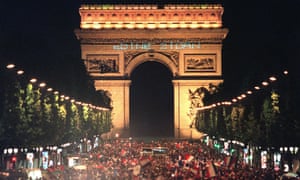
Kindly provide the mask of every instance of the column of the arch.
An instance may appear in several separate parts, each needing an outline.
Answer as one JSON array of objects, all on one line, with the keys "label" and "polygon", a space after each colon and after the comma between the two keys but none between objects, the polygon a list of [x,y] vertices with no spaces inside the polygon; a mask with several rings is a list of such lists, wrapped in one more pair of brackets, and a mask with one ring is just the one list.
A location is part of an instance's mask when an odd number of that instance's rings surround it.
[{"label": "column of the arch", "polygon": [[124,82],[124,104],[125,102],[124,107],[124,130],[127,132],[123,132],[127,135],[125,136],[129,135],[129,127],[130,111],[130,85],[131,81],[129,80]]},{"label": "column of the arch", "polygon": [[178,138],[191,138],[191,134],[190,121],[188,116],[187,116],[190,104],[189,103],[189,97],[188,92],[189,84],[186,84],[190,81],[182,80],[173,80],[174,90],[174,119],[175,137]]},{"label": "column of the arch", "polygon": [[196,130],[195,127],[190,127],[191,123],[191,119],[188,115],[190,109],[189,92],[190,91],[194,92],[197,88],[201,87],[208,88],[210,83],[211,84],[216,85],[220,84],[223,80],[173,80],[174,92],[174,127],[175,137],[178,138],[190,138],[197,139],[203,136],[203,133]]},{"label": "column of the arch", "polygon": [[95,86],[96,90],[104,90],[108,91],[111,95],[112,104],[113,108],[112,113],[112,120],[113,128],[111,132],[114,133],[127,134],[128,129],[129,125],[129,86],[131,81],[129,80],[95,80]]},{"label": "column of the arch", "polygon": [[177,81],[173,80],[172,83],[173,81],[174,97],[174,137],[176,138],[180,138],[180,92],[179,83]]}]

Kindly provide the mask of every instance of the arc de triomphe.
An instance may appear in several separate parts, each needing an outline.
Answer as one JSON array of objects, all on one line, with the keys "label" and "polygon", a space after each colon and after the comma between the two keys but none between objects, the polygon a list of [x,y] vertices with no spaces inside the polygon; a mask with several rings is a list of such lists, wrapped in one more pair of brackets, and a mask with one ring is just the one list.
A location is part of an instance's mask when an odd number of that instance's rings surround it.
[{"label": "arc de triomphe", "polygon": [[174,137],[179,138],[198,138],[201,134],[191,127],[193,110],[192,108],[204,106],[200,95],[194,97],[200,101],[196,103],[191,98],[191,94],[195,94],[201,88],[208,88],[209,85],[219,85],[222,81],[222,42],[229,31],[222,26],[222,21],[223,7],[217,4],[177,5],[172,4],[163,6],[151,5],[82,5],[79,10],[81,20],[80,25],[80,29],[76,29],[75,33],[81,44],[82,58],[84,61],[88,72],[95,80],[95,89],[108,91],[111,95],[111,99],[113,104],[112,121],[114,127],[112,131],[125,134],[128,133],[130,117],[130,77],[133,70],[142,63],[148,61],[156,61],[164,65],[173,73],[174,105]]}]

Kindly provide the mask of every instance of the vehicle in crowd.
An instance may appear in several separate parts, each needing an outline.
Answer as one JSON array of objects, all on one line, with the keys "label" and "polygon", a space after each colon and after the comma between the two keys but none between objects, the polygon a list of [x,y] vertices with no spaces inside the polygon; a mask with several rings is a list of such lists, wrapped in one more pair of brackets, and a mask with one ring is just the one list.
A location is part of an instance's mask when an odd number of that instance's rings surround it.
[{"label": "vehicle in crowd", "polygon": [[168,151],[168,148],[166,147],[143,147],[141,153],[141,155],[152,155],[156,156],[163,155],[167,155]]}]

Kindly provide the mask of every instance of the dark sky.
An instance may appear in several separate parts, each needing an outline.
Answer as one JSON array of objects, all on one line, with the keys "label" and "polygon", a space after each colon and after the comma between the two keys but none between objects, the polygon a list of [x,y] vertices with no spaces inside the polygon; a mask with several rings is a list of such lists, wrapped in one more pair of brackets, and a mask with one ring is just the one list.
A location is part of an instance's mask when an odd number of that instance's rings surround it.
[{"label": "dark sky", "polygon": [[[224,13],[223,17],[224,27],[229,28],[229,33],[227,37],[224,41],[223,52],[223,65],[224,91],[230,96],[235,96],[255,82],[262,80],[270,75],[282,72],[284,69],[288,69],[290,73],[291,84],[292,89],[300,89],[299,84],[300,38],[300,17],[299,13],[300,7],[300,1],[296,0],[289,0],[283,1],[275,0],[259,1],[261,0],[247,1],[212,1],[220,3],[224,6]],[[36,1],[27,0],[29,1],[7,1],[1,2],[0,9],[0,61],[2,66],[8,62],[15,62],[24,67],[25,71],[33,75],[36,75],[65,91],[71,93],[78,94],[78,92],[73,92],[72,87],[85,80],[81,76],[84,72],[84,67],[80,58],[80,45],[75,36],[74,29],[79,28],[80,19],[78,11],[80,4],[84,4],[88,1],[71,0]],[[133,3],[136,1],[106,1],[105,4],[111,3]],[[138,1],[140,4],[147,3],[157,4],[155,1]],[[171,1],[168,3],[185,3],[185,1]],[[295,99],[299,101],[299,96],[294,90]],[[197,3],[213,2],[211,1],[193,1]],[[93,3],[103,3],[103,1],[93,1]],[[153,68],[150,64],[148,68]],[[163,3],[168,1],[159,1]]]}]

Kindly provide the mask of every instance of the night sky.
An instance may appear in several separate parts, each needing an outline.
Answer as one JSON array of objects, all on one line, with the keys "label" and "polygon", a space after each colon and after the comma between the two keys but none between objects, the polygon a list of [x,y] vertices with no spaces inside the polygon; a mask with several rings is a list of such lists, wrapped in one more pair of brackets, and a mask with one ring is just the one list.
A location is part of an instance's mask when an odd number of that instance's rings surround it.
[{"label": "night sky", "polygon": [[[252,84],[261,81],[271,75],[280,73],[285,69],[289,70],[289,80],[295,102],[299,101],[299,88],[300,34],[300,17],[299,13],[300,7],[300,1],[296,0],[281,1],[277,0],[259,1],[213,1],[222,4],[224,8],[223,20],[224,26],[229,29],[229,33],[223,44],[223,70],[224,88],[223,93],[229,97],[238,95]],[[23,67],[26,73],[44,79],[51,86],[76,97],[85,92],[73,87],[83,86],[85,79],[85,69],[80,57],[80,45],[73,31],[79,27],[80,19],[78,11],[80,4],[89,3],[85,1],[74,0],[48,1],[32,1],[6,1],[1,3],[0,8],[0,63],[2,67],[10,61]],[[146,127],[148,128],[152,121],[162,122],[161,129],[157,129],[164,135],[171,134],[161,119],[165,117],[168,119],[173,118],[170,108],[173,100],[169,96],[172,91],[169,72],[167,68],[157,63],[144,63],[135,70],[132,77],[133,85],[132,91],[135,95],[131,100],[134,107],[134,112],[143,112],[134,115],[132,119],[139,119],[145,115],[147,120],[141,122],[137,120],[135,129]],[[93,3],[135,3],[135,1],[93,1]],[[186,3],[183,1],[160,1],[160,3]],[[137,1],[141,4],[147,3],[158,4],[154,1]],[[189,3],[203,3],[212,1],[189,1]],[[146,82],[152,86],[147,88],[142,82]],[[140,109],[142,104],[148,110]],[[163,107],[165,108],[166,115],[162,112]],[[145,135],[152,135],[142,130]],[[155,109],[151,112],[146,112],[151,109]],[[151,106],[148,104],[156,104]]]}]

